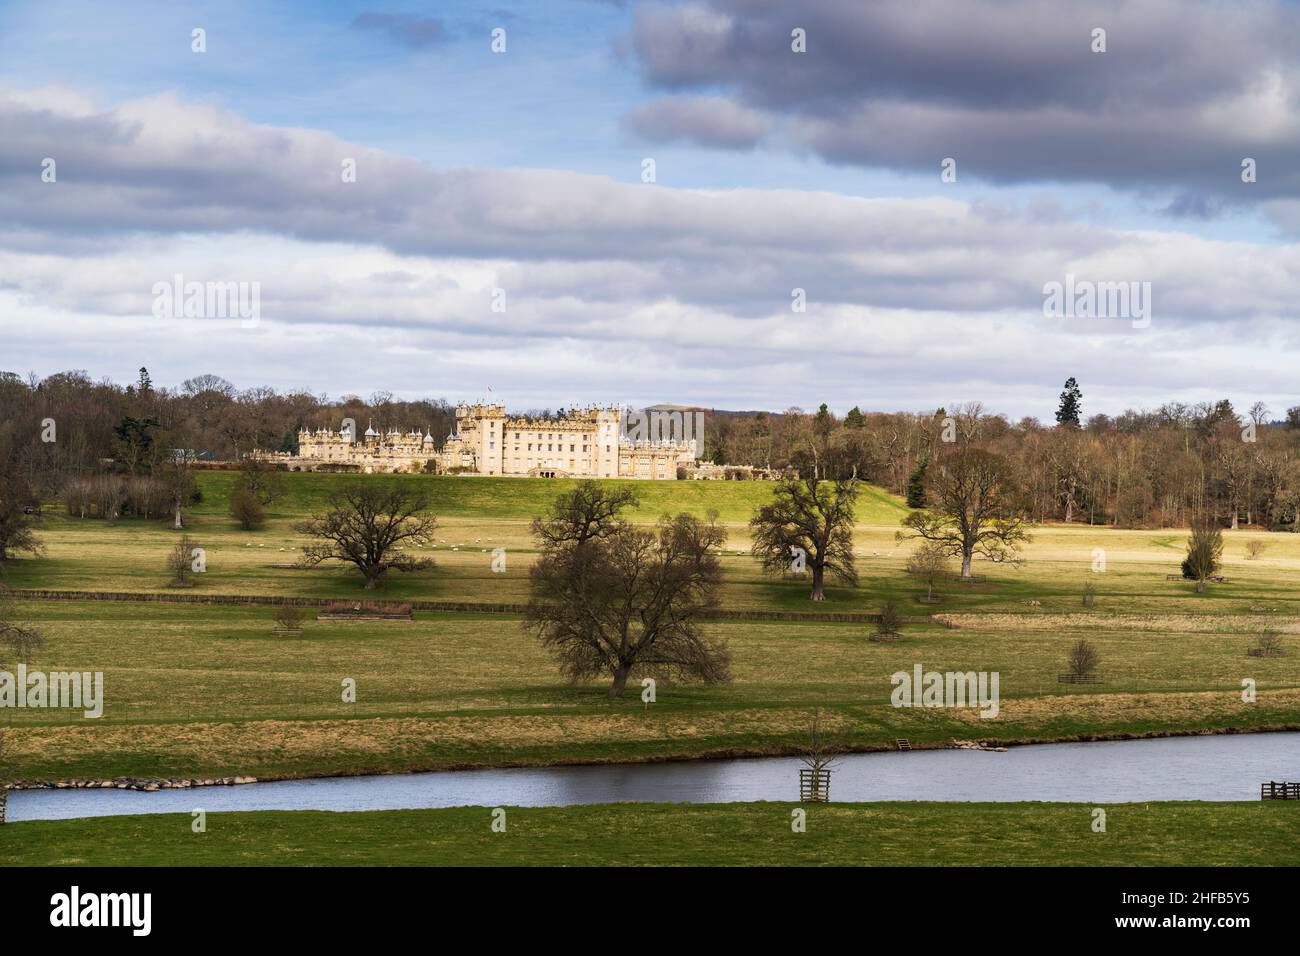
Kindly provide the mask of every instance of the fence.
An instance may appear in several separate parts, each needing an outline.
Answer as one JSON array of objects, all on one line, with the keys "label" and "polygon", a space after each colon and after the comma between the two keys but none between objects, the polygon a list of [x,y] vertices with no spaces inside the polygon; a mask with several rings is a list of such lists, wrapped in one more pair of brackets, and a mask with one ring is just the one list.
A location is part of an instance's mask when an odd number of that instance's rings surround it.
[{"label": "fence", "polygon": [[800,780],[800,802],[829,802],[829,792],[830,776],[833,770],[824,768],[804,768],[799,770]]},{"label": "fence", "polygon": [[1261,799],[1290,800],[1300,800],[1300,782],[1269,782],[1261,784]]},{"label": "fence", "polygon": [[[142,592],[114,592],[40,589],[11,589],[11,595],[17,599],[86,601],[111,601],[241,605],[323,607],[338,598],[322,598],[261,595],[256,596],[207,594],[190,594]],[[864,612],[812,612],[727,609],[711,611],[704,616],[716,620],[736,620],[880,624],[881,614]],[[410,605],[415,610],[523,614],[528,606],[523,603],[426,600],[411,600]],[[926,623],[931,619],[927,616],[899,616],[903,623]]]}]

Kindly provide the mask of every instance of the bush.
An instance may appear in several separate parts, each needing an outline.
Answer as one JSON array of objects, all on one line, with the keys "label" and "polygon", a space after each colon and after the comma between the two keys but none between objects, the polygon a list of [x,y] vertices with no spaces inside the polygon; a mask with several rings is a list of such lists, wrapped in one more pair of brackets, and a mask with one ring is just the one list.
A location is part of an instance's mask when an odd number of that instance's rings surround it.
[{"label": "bush", "polygon": [[1187,555],[1182,565],[1183,577],[1196,581],[1198,594],[1205,590],[1205,582],[1215,574],[1219,569],[1223,546],[1221,529],[1212,523],[1206,522],[1194,526],[1187,544]]},{"label": "bush", "polygon": [[901,619],[897,606],[891,601],[886,601],[880,609],[880,620],[876,626],[876,630],[870,638],[875,641],[890,641],[897,640],[900,635]]},{"label": "bush", "polygon": [[285,605],[278,608],[275,613],[274,618],[277,630],[295,631],[301,629],[305,615],[300,607],[289,605]]},{"label": "bush", "polygon": [[1282,640],[1281,636],[1278,632],[1266,631],[1258,635],[1256,642],[1256,646],[1248,650],[1248,656],[1263,657],[1279,657],[1283,655]]},{"label": "bush", "polygon": [[230,516],[240,523],[245,530],[251,530],[261,526],[265,521],[265,512],[261,503],[253,493],[247,490],[241,490],[236,492],[231,496],[230,505]]}]

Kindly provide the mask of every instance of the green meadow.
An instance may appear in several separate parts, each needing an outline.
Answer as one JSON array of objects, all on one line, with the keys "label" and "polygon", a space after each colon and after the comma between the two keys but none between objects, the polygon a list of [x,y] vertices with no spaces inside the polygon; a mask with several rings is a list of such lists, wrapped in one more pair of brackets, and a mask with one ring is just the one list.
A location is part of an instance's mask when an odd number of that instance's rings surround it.
[{"label": "green meadow", "polygon": [[205,833],[192,833],[190,814],[130,816],[12,823],[0,828],[0,857],[13,866],[263,866],[681,866],[1196,866],[1291,866],[1300,854],[1300,805],[1281,803],[1156,803],[1107,806],[1106,833],[1092,832],[1092,807],[1075,804],[848,803],[806,806],[805,832],[792,832],[792,805],[774,803],[710,804],[627,804],[540,808],[506,808],[505,832],[492,832],[490,807],[342,813],[308,811],[207,814]]},{"label": "green meadow", "polygon": [[[903,569],[911,545],[893,540],[906,506],[878,489],[867,488],[857,514],[858,587],[830,585],[823,605],[807,601],[807,581],[766,577],[749,554],[746,522],[772,486],[753,482],[646,482],[634,518],[648,523],[669,510],[716,511],[728,529],[723,607],[730,611],[863,612],[894,599],[911,620],[898,644],[869,641],[870,624],[726,618],[711,624],[730,647],[734,680],[725,686],[659,685],[655,703],[607,700],[602,682],[569,684],[512,613],[417,612],[413,622],[307,621],[301,636],[276,636],[270,606],[49,600],[19,602],[20,613],[48,636],[32,668],[104,672],[105,716],[93,721],[69,710],[3,710],[0,725],[9,728],[7,774],[17,780],[195,777],[246,774],[264,778],[481,766],[528,765],[794,752],[817,710],[837,747],[848,751],[887,748],[900,736],[919,746],[945,746],[955,739],[1021,741],[1300,727],[1300,610],[1292,585],[1300,568],[1300,535],[1225,532],[1225,582],[1198,596],[1190,584],[1165,578],[1178,570],[1185,532],[1056,526],[1038,528],[1019,568],[978,562],[979,583],[941,583],[937,606],[918,603],[925,587]],[[533,550],[528,525],[568,483],[545,480],[416,476],[369,479],[420,483],[439,519],[434,569],[390,577],[378,592],[364,592],[358,576],[343,567],[295,568],[304,540],[293,527],[322,504],[344,476],[293,473],[260,531],[242,531],[225,515],[233,473],[205,473],[187,531],[207,551],[207,569],[185,596],[427,599],[488,604],[524,602]],[[7,580],[16,588],[173,594],[164,565],[178,534],[166,522],[78,520],[50,512],[40,525],[47,556],[9,562]],[[962,709],[891,708],[889,674],[919,664],[930,670],[998,671],[1002,701],[996,720]],[[1086,635],[1100,650],[1104,685],[1058,684],[1069,644]],[[1248,657],[1257,633],[1267,629],[1284,633],[1284,657]],[[1244,544],[1255,538],[1269,542],[1260,559],[1246,560]],[[492,550],[506,548],[505,573],[491,572]],[[1096,584],[1096,604],[1082,607],[1084,581]],[[1242,680],[1255,681],[1257,701],[1242,700]],[[343,682],[355,681],[356,702],[343,702]]]}]

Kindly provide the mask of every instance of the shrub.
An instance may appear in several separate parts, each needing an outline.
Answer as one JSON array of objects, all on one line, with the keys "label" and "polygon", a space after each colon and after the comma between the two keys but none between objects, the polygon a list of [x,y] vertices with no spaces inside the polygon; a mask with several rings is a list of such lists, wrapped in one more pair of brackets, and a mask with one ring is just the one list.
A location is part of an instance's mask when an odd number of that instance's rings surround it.
[{"label": "shrub", "polygon": [[1248,650],[1248,655],[1258,657],[1279,657],[1283,655],[1282,640],[1280,633],[1272,631],[1265,631],[1257,636],[1256,646]]},{"label": "shrub", "polygon": [[300,607],[289,605],[282,605],[275,611],[274,619],[277,630],[301,630],[302,625],[305,615]]},{"label": "shrub", "polygon": [[870,639],[877,641],[889,641],[896,640],[900,634],[901,618],[897,606],[891,601],[887,601],[882,606],[879,613],[880,619]]},{"label": "shrub", "polygon": [[245,530],[250,530],[261,526],[265,521],[265,511],[260,501],[251,491],[244,489],[233,493],[230,500],[230,516],[240,523]]}]

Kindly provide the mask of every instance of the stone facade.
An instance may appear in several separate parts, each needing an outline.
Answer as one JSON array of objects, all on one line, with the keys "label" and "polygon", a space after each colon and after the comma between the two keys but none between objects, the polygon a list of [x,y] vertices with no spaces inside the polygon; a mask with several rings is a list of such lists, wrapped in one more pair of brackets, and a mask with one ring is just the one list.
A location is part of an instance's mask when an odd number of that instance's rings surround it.
[{"label": "stone facade", "polygon": [[631,440],[622,432],[623,413],[616,407],[588,407],[568,410],[547,418],[509,417],[501,404],[458,405],[456,431],[446,438],[440,458],[440,471],[456,473],[550,477],[632,478],[652,480],[676,480],[679,466],[685,467],[695,463],[696,443],[682,439]]},{"label": "stone facade", "polygon": [[330,429],[302,430],[297,435],[299,450],[296,456],[279,453],[255,452],[254,457],[286,463],[290,470],[315,471],[342,471],[367,473],[421,472],[435,470],[438,457],[432,435],[415,430],[404,432],[393,429],[386,432],[375,431],[372,424],[355,442],[346,424],[340,431]]},{"label": "stone facade", "polygon": [[508,416],[502,404],[461,404],[456,408],[456,430],[446,437],[440,450],[429,432],[376,431],[372,425],[354,442],[348,424],[338,431],[329,429],[303,430],[298,433],[298,455],[257,451],[254,457],[284,463],[290,470],[382,473],[434,471],[453,474],[676,480],[679,468],[692,469],[696,463],[697,442],[683,436],[633,440],[626,435],[620,408],[590,406],[543,418]]}]

